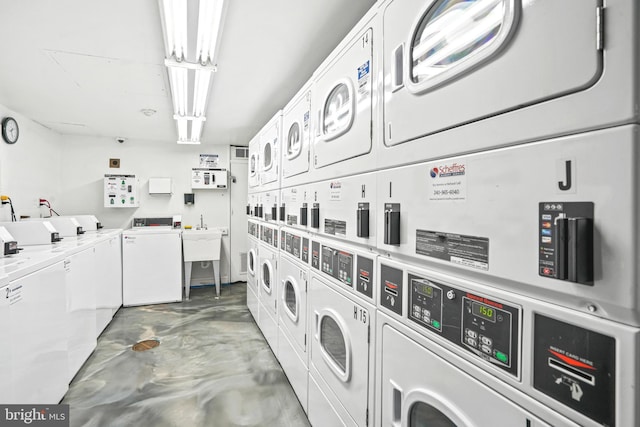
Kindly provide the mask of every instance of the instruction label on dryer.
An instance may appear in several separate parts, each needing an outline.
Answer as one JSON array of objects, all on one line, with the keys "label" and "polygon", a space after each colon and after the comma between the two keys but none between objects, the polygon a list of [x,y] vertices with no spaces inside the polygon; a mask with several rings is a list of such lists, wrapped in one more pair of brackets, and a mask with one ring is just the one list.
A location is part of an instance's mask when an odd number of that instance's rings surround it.
[{"label": "instruction label on dryer", "polygon": [[6,297],[9,301],[9,305],[13,305],[18,303],[23,300],[22,293],[22,286],[21,284],[17,284],[15,285],[6,287]]},{"label": "instruction label on dryer", "polygon": [[430,201],[459,201],[466,200],[467,182],[467,165],[463,162],[453,162],[433,165],[429,169],[428,188],[429,193],[428,197]]},{"label": "instruction label on dryer", "polygon": [[416,230],[416,253],[419,254],[443,260],[456,264],[483,270],[489,270],[489,239],[481,237],[468,236],[456,234],[422,230]]},{"label": "instruction label on dryer", "polygon": [[358,91],[360,95],[368,95],[370,91],[369,86],[370,88],[370,61],[368,60],[358,68]]},{"label": "instruction label on dryer", "polygon": [[326,234],[344,236],[346,236],[347,223],[344,221],[335,220],[331,219],[324,219],[324,230]]}]

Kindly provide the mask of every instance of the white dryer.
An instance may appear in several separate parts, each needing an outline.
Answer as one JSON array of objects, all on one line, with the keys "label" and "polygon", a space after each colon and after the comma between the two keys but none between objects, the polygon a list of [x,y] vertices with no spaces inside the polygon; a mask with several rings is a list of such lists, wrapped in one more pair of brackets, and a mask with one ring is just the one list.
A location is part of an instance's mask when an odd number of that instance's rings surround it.
[{"label": "white dryer", "polygon": [[[382,403],[377,406],[376,425],[389,425],[390,421],[404,425],[414,416],[422,417],[420,408],[435,407],[434,416],[450,418],[458,426],[520,425],[567,426],[637,425],[639,414],[632,402],[637,401],[638,393],[634,386],[640,374],[636,361],[639,349],[640,328],[628,326],[510,292],[489,287],[432,269],[392,261],[380,257],[378,266],[379,290],[376,361],[376,402]],[[478,417],[474,402],[494,409],[500,416],[494,419]]]},{"label": "white dryer", "polygon": [[377,96],[377,76],[374,72],[376,58],[374,48],[380,39],[377,10],[378,5],[374,5],[342,42],[323,63],[313,75],[314,81],[312,107],[313,121],[315,125],[312,154],[315,180],[349,175],[375,169],[375,164],[373,139],[377,134],[373,132],[373,122],[376,118]]},{"label": "white dryer", "polygon": [[261,240],[258,255],[259,281],[260,285],[259,296],[260,305],[259,310],[259,326],[264,336],[275,354],[277,355],[278,315],[278,287],[277,283],[278,277],[278,266],[279,252],[278,248],[279,230],[277,227],[262,223],[260,227]]},{"label": "white dryer", "polygon": [[262,129],[259,133],[260,149],[259,160],[260,158],[260,187],[261,191],[268,190],[275,190],[279,189],[280,183],[280,155],[282,136],[282,111],[278,111],[275,115]]},{"label": "white dryer", "polygon": [[283,125],[281,159],[281,187],[287,187],[304,183],[310,181],[310,154],[312,126],[311,113],[312,81],[308,81],[296,94],[283,110]]},{"label": "white dryer", "polygon": [[308,300],[307,293],[308,289],[310,248],[310,239],[308,234],[295,229],[283,228],[280,231],[280,256],[278,268],[279,279],[278,302],[278,359],[305,412],[307,412],[308,372],[308,309]]},{"label": "white dryer", "polygon": [[259,306],[260,284],[259,252],[260,250],[260,222],[250,219],[248,221],[248,242],[247,265],[247,306],[255,321],[259,324]]},{"label": "white dryer", "polygon": [[[309,296],[311,347],[308,418],[312,425],[371,425],[369,417],[373,415],[373,379],[375,338],[370,329],[375,327],[376,311],[374,306],[357,298],[312,271]],[[329,420],[339,421],[334,423]]]},{"label": "white dryer", "polygon": [[251,194],[260,191],[260,136],[258,133],[249,143],[249,147],[248,174],[248,193]]},{"label": "white dryer", "polygon": [[[308,417],[312,425],[327,425],[327,420],[334,419],[345,425],[370,425],[373,415],[373,379],[375,338],[374,332],[376,319],[374,282],[375,255],[329,239],[313,239],[311,245],[311,259],[309,301],[309,323],[311,346]],[[328,408],[332,408],[333,413],[327,413]]]},{"label": "white dryer", "polygon": [[636,291],[636,268],[640,249],[635,238],[640,228],[639,206],[629,201],[637,199],[638,187],[636,172],[640,159],[637,147],[640,142],[640,126],[629,125],[609,129],[387,170],[378,174],[378,214],[384,218],[377,223],[378,249],[389,257],[436,268],[486,284],[627,324],[640,325],[640,295]]},{"label": "white dryer", "polygon": [[600,0],[538,1],[508,0],[475,0],[462,2],[455,0],[387,0],[380,6],[384,35],[382,59],[384,80],[383,131],[378,154],[378,166],[385,167],[433,159],[630,122],[638,123],[640,114],[632,107],[638,104],[640,95],[636,89],[639,75],[638,50],[635,41],[639,39],[638,6],[633,0],[608,0],[605,7]]},{"label": "white dryer", "polygon": [[376,241],[376,173],[366,173],[353,176],[332,179],[305,185],[300,190],[311,199],[307,204],[309,215],[309,229],[324,236],[334,238],[369,247],[375,247]]}]

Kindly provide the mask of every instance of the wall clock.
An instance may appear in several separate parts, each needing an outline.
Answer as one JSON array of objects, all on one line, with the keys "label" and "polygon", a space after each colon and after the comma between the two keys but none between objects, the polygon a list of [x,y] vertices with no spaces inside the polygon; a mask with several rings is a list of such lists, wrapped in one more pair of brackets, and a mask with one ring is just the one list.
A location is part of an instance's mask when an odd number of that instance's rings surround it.
[{"label": "wall clock", "polygon": [[13,144],[17,142],[19,135],[19,129],[17,121],[11,117],[7,117],[2,120],[1,126],[2,130],[2,137],[6,143]]}]

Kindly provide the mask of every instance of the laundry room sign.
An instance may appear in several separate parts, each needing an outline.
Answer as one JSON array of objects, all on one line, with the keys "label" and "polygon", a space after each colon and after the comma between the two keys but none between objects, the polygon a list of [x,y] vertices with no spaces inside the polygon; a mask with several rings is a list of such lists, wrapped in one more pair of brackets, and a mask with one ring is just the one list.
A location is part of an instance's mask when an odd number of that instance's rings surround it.
[{"label": "laundry room sign", "polygon": [[466,200],[467,182],[467,164],[463,162],[448,162],[450,163],[432,164],[429,168],[428,174],[429,186],[429,194],[428,196],[430,201],[461,201]]}]

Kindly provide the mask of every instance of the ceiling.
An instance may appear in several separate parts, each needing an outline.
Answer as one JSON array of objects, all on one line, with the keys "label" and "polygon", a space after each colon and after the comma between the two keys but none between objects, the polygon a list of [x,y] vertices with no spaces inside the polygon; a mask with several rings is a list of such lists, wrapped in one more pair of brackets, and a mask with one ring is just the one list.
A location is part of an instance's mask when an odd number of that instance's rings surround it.
[{"label": "ceiling", "polygon": [[[0,39],[3,43],[0,59],[0,104],[61,134],[68,134],[150,140],[176,144],[177,137],[164,58],[163,39],[157,0],[32,0],[26,1],[0,0]],[[375,0],[228,0],[217,63],[219,71],[214,75],[202,138],[203,144],[230,144],[245,145],[272,116],[288,102],[318,66],[373,4]],[[142,109],[157,110],[152,116],[143,115]]]}]

